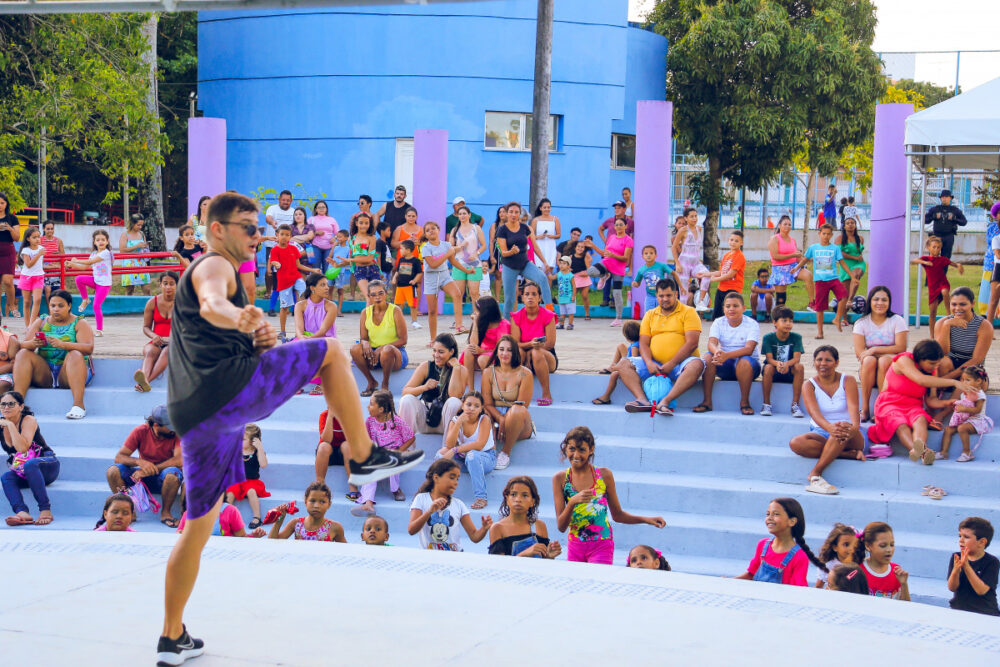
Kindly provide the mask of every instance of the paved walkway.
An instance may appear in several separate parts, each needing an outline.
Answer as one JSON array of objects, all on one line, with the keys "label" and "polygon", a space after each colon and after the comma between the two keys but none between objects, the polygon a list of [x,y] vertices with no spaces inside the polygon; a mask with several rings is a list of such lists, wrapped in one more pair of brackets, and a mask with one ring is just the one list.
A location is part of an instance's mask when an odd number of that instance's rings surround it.
[{"label": "paved walkway", "polygon": [[[616,343],[625,341],[619,328],[611,328],[609,319],[594,319],[589,322],[577,317],[574,331],[558,330],[557,347],[560,362],[559,373],[594,373],[611,361]],[[105,320],[105,335],[97,340],[96,355],[100,357],[141,357],[142,346],[147,339],[142,333],[142,317],[137,315],[107,316]],[[825,340],[815,340],[815,323],[797,323],[794,330],[802,335],[807,357],[811,357],[812,351],[821,344],[834,345],[841,353],[841,371],[856,374],[858,367],[854,354],[852,334],[846,326],[843,333],[837,333],[832,325],[825,325]],[[408,349],[411,367],[430,358],[429,341],[426,316],[419,318],[423,328],[418,330],[410,329]],[[337,319],[337,337],[347,350],[359,337],[360,314],[349,313]],[[991,350],[986,363],[987,371],[994,380],[991,389],[1000,391],[1000,351]],[[928,335],[924,326],[921,330],[910,329],[910,347]],[[440,316],[439,321],[439,332],[452,331],[446,327],[453,323],[451,316]],[[701,350],[705,351],[710,323],[705,321],[701,341]],[[761,323],[762,336],[772,330],[772,325]],[[292,334],[294,327],[293,318],[288,316],[288,334]],[[20,322],[11,329],[15,333],[21,333]],[[466,335],[459,336],[460,347],[464,346]],[[270,319],[276,328],[279,322],[276,316]],[[466,315],[465,326],[471,326],[471,319]],[[812,363],[806,362],[808,378]]]}]

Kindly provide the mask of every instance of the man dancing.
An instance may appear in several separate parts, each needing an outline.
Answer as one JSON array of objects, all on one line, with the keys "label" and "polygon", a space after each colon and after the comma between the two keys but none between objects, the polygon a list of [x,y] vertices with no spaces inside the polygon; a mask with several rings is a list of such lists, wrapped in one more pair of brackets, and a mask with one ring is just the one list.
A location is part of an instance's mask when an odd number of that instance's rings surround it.
[{"label": "man dancing", "polygon": [[424,457],[421,451],[399,453],[373,446],[365,428],[358,391],[346,356],[336,338],[311,339],[275,347],[278,336],[261,309],[249,304],[238,274],[239,265],[254,257],[259,238],[257,225],[258,207],[253,199],[234,193],[222,193],[210,201],[206,234],[210,252],[195,261],[184,273],[177,290],[169,350],[168,413],[176,431],[181,437],[187,496],[187,522],[168,560],[165,584],[165,621],[157,650],[159,667],[175,666],[204,652],[204,642],[191,637],[182,622],[184,608],[195,584],[202,552],[219,514],[225,489],[243,480],[242,440],[245,424],[265,419],[296,393],[307,380],[320,376],[329,411],[340,421],[351,448],[349,466],[351,483],[358,485],[382,479],[413,467]]}]

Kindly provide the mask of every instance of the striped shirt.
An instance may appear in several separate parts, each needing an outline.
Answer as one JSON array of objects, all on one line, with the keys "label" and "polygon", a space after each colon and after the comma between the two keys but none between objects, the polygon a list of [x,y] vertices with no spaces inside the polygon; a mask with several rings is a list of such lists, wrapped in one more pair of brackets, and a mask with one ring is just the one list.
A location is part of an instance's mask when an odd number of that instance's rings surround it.
[{"label": "striped shirt", "polygon": [[[46,255],[49,256],[54,255],[59,253],[59,239],[55,237],[49,238],[43,234],[40,239],[40,244],[46,251]],[[46,269],[58,269],[59,264],[56,261],[43,264]]]},{"label": "striped shirt", "polygon": [[954,326],[950,327],[949,331],[950,339],[950,347],[949,356],[962,362],[971,359],[978,339],[978,331],[983,318],[977,314],[973,313],[972,319],[965,328]]}]

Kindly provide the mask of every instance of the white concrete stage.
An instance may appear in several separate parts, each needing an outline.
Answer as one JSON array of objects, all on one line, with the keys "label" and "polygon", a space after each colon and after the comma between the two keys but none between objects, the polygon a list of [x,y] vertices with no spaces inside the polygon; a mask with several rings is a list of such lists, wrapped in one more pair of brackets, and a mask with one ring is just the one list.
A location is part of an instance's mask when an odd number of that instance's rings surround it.
[{"label": "white concrete stage", "polygon": [[[475,665],[836,665],[884,662],[907,665],[1000,664],[1000,622],[996,619],[934,607],[837,593],[691,575],[529,559],[375,547],[215,537],[210,541],[186,619],[194,635],[206,639],[207,654],[190,663],[199,667],[222,665]],[[163,570],[173,539],[169,534],[0,531],[0,665],[152,665],[161,622]]]}]

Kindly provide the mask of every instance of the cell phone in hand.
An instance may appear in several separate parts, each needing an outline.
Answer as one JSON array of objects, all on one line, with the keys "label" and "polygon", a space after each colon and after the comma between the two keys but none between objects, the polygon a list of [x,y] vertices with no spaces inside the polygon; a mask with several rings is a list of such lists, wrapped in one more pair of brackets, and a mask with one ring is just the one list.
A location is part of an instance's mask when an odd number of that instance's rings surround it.
[{"label": "cell phone in hand", "polygon": [[543,342],[546,340],[545,336],[540,336],[542,337],[537,337],[532,340],[535,342]]}]

